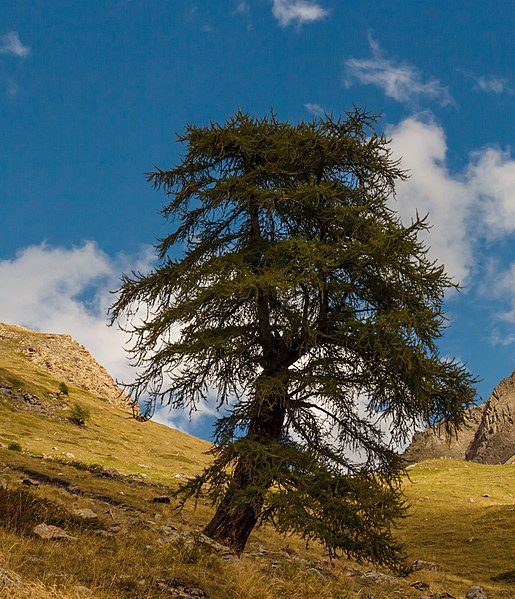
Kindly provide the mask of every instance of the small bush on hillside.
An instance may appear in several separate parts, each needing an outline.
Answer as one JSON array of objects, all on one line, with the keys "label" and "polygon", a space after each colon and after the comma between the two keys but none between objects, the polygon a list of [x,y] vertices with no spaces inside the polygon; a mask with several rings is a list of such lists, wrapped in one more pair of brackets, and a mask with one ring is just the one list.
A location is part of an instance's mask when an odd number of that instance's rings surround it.
[{"label": "small bush on hillside", "polygon": [[22,446],[17,442],[10,442],[7,448],[12,451],[17,451],[21,452],[22,450]]},{"label": "small bush on hillside", "polygon": [[66,383],[62,382],[60,382],[58,388],[58,396],[63,395],[68,396],[69,394],[69,389]]},{"label": "small bush on hillside", "polygon": [[86,408],[77,403],[75,403],[72,408],[70,414],[69,419],[75,424],[79,426],[85,426],[90,417],[90,411]]}]

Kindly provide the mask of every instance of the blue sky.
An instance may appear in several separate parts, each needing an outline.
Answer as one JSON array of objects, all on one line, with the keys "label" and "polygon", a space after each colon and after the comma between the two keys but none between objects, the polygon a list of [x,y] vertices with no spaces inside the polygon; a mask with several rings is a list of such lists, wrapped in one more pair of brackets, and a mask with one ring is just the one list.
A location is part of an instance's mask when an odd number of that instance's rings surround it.
[{"label": "blue sky", "polygon": [[[181,150],[174,137],[187,124],[226,120],[238,107],[260,116],[273,108],[281,119],[304,120],[326,111],[340,116],[357,104],[382,115],[381,127],[392,140],[392,148],[412,177],[397,189],[396,207],[406,221],[417,211],[427,213],[434,226],[426,240],[432,252],[465,287],[460,294],[449,294],[446,305],[450,326],[441,344],[443,354],[460,358],[482,380],[477,390],[485,400],[496,383],[515,369],[515,158],[511,147],[515,139],[515,8],[511,1],[467,0],[416,2],[412,0],[345,2],[341,0],[100,0],[90,1],[2,0],[0,10],[0,320],[42,330],[71,333],[119,378],[129,379],[132,375],[123,352],[124,334],[105,327],[105,313],[122,272],[152,267],[152,244],[169,229],[158,212],[165,198],[147,185],[144,174],[156,165],[165,169],[178,162]],[[190,424],[183,415],[171,414],[172,423],[200,435],[209,436],[209,407],[203,407]]]}]

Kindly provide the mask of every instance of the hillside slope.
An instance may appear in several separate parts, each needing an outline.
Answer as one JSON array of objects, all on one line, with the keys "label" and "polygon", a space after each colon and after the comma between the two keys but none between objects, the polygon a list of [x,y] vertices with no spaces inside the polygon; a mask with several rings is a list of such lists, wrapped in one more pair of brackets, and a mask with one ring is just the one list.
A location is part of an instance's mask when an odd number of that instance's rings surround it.
[{"label": "hillside slope", "polygon": [[[489,466],[450,460],[426,461],[412,466],[403,486],[411,505],[408,518],[401,522],[396,534],[406,545],[409,561],[421,560],[439,563],[439,571],[420,570],[402,579],[344,559],[330,565],[314,543],[309,546],[295,537],[282,538],[269,527],[256,530],[240,560],[221,546],[214,546],[199,534],[213,512],[204,500],[178,511],[173,493],[180,481],[200,471],[209,460],[210,443],[152,422],[137,422],[106,371],[91,366],[87,380],[61,367],[59,363],[77,364],[76,351],[91,365],[84,349],[66,336],[50,336],[3,324],[0,329],[0,596],[15,599],[151,599],[169,597],[208,597],[212,599],[273,599],[281,597],[301,599],[419,599],[423,596],[464,598],[468,588],[480,583],[490,599],[515,598],[515,535],[515,465]],[[34,527],[42,523],[58,525],[77,540],[42,540],[35,535]],[[85,426],[78,426],[69,418],[75,403],[90,411]],[[45,353],[39,347],[53,347],[51,360],[34,360]],[[93,391],[107,389],[111,384],[115,395],[110,398]],[[103,386],[93,387],[97,371]],[[59,390],[63,382],[69,387],[68,396]]]},{"label": "hillside slope", "polygon": [[[139,422],[132,417],[129,403],[104,369],[98,365],[86,350],[68,336],[37,333],[19,327],[0,324],[0,445],[19,444],[22,449],[33,454],[59,459],[77,460],[115,468],[126,474],[148,476],[150,471],[154,480],[169,480],[172,476],[182,477],[198,472],[210,459],[205,454],[211,447],[209,443],[181,432],[153,422]],[[74,404],[78,404],[91,414],[85,427],[74,425],[69,418]],[[59,386],[64,382],[69,390],[68,396],[59,392]]]}]

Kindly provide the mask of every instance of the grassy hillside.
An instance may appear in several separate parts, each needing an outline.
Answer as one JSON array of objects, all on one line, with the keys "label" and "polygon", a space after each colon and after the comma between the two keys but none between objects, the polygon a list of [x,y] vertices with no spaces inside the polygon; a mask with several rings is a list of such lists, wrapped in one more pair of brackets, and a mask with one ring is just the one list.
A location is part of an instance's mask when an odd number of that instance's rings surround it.
[{"label": "grassy hillside", "polygon": [[[412,507],[396,533],[406,544],[409,561],[424,560],[438,563],[441,571],[418,571],[399,579],[343,559],[331,565],[314,545],[307,547],[295,537],[282,538],[268,527],[255,531],[241,560],[210,544],[198,534],[211,515],[211,508],[201,502],[178,513],[172,497],[170,504],[153,501],[159,497],[170,497],[181,479],[199,471],[208,460],[209,443],[152,422],[139,423],[126,411],[78,387],[69,386],[69,395],[58,394],[60,379],[34,365],[15,347],[0,346],[0,401],[0,596],[15,599],[68,599],[87,596],[96,599],[154,598],[161,597],[259,598],[416,599],[445,592],[462,599],[470,585],[483,585],[489,599],[515,598],[515,466],[491,466],[447,460],[426,461],[410,468],[404,489]],[[33,527],[42,522],[58,525],[78,540],[45,541],[34,536]],[[90,411],[84,428],[68,419],[75,403]],[[90,521],[74,510],[90,508],[98,516]],[[115,467],[121,475],[109,476],[105,469]]]}]

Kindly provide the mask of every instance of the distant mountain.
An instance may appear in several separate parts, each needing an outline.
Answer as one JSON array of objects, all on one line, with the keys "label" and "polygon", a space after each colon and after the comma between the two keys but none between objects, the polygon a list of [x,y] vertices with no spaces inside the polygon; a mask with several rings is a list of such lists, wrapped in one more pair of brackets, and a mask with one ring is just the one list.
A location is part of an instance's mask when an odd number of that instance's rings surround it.
[{"label": "distant mountain", "polygon": [[448,437],[443,424],[432,426],[421,432],[415,434],[411,444],[406,450],[404,455],[408,461],[415,462],[435,458],[445,458],[462,459],[487,464],[506,464],[515,463],[515,372],[508,377],[504,379],[496,386],[487,402],[483,405],[470,409],[467,414],[465,426],[454,436]]}]

